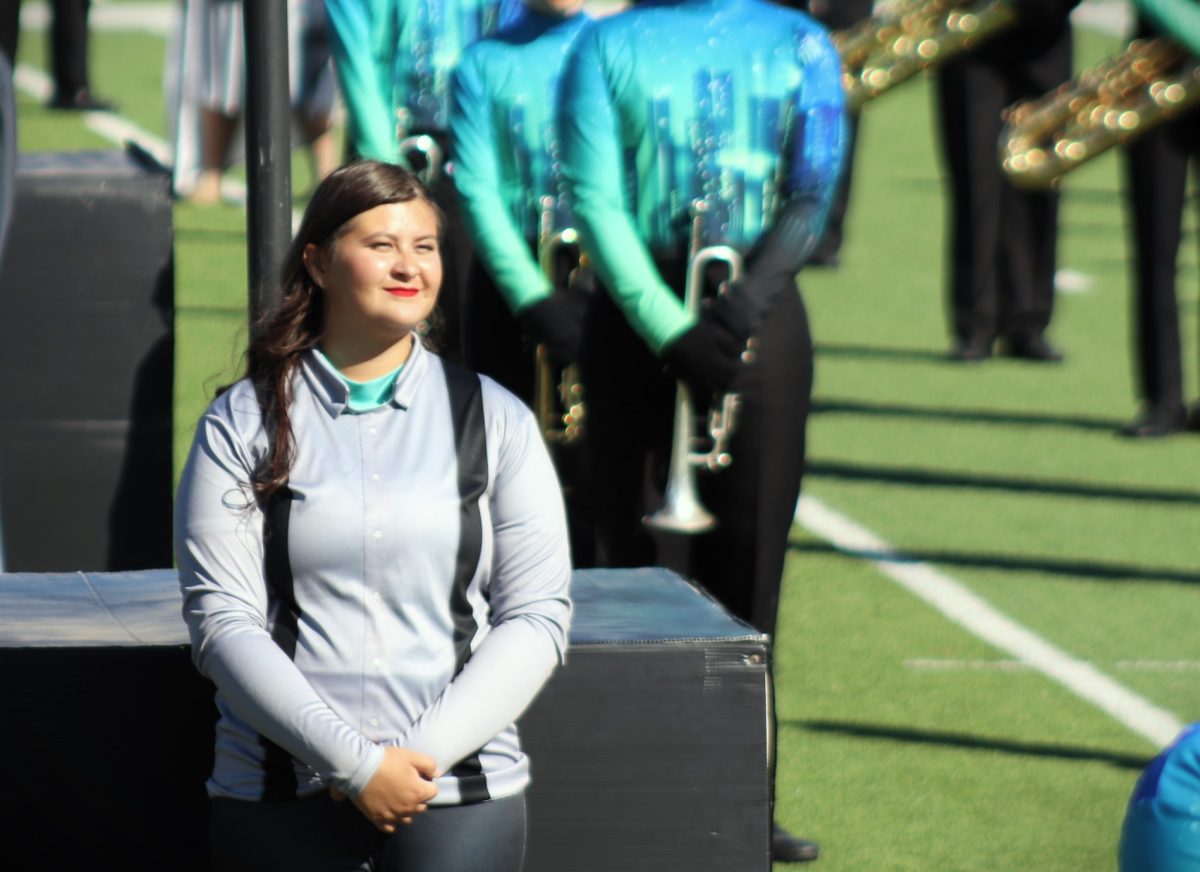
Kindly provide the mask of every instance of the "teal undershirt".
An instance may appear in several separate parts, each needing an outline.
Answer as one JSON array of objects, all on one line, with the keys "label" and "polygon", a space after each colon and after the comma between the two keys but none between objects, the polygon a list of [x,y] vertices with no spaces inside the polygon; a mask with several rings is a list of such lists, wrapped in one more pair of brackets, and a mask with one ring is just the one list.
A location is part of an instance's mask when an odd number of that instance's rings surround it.
[{"label": "teal undershirt", "polygon": [[347,411],[357,414],[372,411],[389,403],[393,395],[395,382],[403,368],[403,364],[387,374],[365,382],[356,381],[345,376],[320,350],[316,348],[316,352],[348,387]]}]

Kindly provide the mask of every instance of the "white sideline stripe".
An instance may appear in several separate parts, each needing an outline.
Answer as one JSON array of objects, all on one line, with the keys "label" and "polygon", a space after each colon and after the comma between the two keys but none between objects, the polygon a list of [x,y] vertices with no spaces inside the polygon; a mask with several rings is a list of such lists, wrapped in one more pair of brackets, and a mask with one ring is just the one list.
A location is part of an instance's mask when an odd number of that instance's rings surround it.
[{"label": "white sideline stripe", "polygon": [[[144,3],[110,3],[94,2],[89,12],[88,23],[90,30],[141,31],[157,35],[167,35],[176,13],[171,3],[152,4]],[[22,4],[20,15],[20,28],[38,31],[48,28],[50,17],[50,9],[48,3],[27,1]]]},{"label": "white sideline stripe", "polygon": [[[90,111],[81,113],[85,126],[103,138],[122,146],[131,141],[145,150],[164,166],[169,168],[172,164],[173,156],[170,145],[164,140],[114,112],[100,111]],[[24,64],[19,64],[14,72],[14,83],[17,89],[38,102],[47,102],[53,93],[52,79],[41,70]],[[221,190],[223,198],[230,202],[245,203],[247,198],[245,185],[236,179],[222,178]]]},{"label": "white sideline stripe", "polygon": [[1006,616],[958,582],[928,564],[907,560],[891,546],[860,525],[809,497],[801,496],[794,517],[804,527],[844,551],[879,553],[887,556],[868,560],[888,577],[976,636],[1046,675],[1160,748],[1174,740],[1184,725],[1179,719],[1102,673],[1093,666],[1070,655]]},{"label": "white sideline stripe", "polygon": [[[1010,659],[965,659],[943,658],[910,658],[903,661],[904,667],[915,671],[938,672],[989,671],[1027,671],[1033,668],[1028,662]],[[1158,660],[1144,659],[1126,660],[1111,661],[1111,666],[1117,671],[1142,672],[1200,672],[1200,660]]]}]

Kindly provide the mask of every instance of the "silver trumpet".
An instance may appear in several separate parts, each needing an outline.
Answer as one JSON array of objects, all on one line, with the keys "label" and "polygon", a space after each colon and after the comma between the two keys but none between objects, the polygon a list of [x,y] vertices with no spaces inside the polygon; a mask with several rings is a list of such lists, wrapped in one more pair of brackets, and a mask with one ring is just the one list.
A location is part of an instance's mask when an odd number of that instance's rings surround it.
[{"label": "silver trumpet", "polygon": [[[539,344],[536,349],[536,367],[534,392],[535,410],[544,440],[549,444],[575,442],[583,435],[585,415],[582,380],[578,364],[569,364],[556,375],[544,345]],[[554,231],[554,213],[556,201],[553,196],[544,196],[540,202],[541,210],[539,226],[538,255],[542,271],[556,287],[553,293],[572,293],[571,283],[583,261],[577,233],[572,227]],[[575,267],[569,272],[566,288],[558,288],[559,252],[572,249],[576,252]]]},{"label": "silver trumpet", "polygon": [[[663,502],[659,509],[642,520],[649,529],[695,535],[716,527],[716,518],[700,503],[695,473],[700,467],[715,472],[727,467],[733,462],[727,446],[734,432],[741,396],[732,392],[723,395],[716,406],[709,410],[706,431],[698,436],[693,433],[697,426],[691,397],[686,384],[680,380],[677,387],[670,465]],[[742,276],[743,266],[741,255],[731,247],[723,245],[700,247],[702,218],[708,204],[697,199],[692,206],[692,225],[688,269],[685,282],[684,307],[694,318],[699,316],[707,266],[713,263],[725,263],[728,269],[728,279],[722,286],[722,291]],[[708,442],[708,450],[694,450],[694,446]],[[752,353],[747,349],[741,357],[748,363]]]},{"label": "silver trumpet", "polygon": [[434,138],[427,134],[420,134],[405,137],[399,141],[400,154],[410,167],[417,163],[413,158],[420,158],[419,168],[414,170],[415,175],[427,187],[435,183],[442,173],[444,156],[442,148]]}]

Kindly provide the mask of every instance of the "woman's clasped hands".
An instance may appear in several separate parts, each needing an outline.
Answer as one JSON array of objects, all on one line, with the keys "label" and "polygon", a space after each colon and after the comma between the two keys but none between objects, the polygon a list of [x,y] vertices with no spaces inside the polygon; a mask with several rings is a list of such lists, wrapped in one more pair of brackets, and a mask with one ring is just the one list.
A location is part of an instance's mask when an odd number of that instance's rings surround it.
[{"label": "woman's clasped hands", "polygon": [[[427,804],[438,792],[433,780],[437,775],[435,760],[425,755],[407,748],[385,747],[382,764],[353,803],[380,830],[386,833],[394,832],[397,824],[412,824],[413,816],[427,810]],[[334,800],[345,800],[345,795],[333,786],[329,791]]]}]

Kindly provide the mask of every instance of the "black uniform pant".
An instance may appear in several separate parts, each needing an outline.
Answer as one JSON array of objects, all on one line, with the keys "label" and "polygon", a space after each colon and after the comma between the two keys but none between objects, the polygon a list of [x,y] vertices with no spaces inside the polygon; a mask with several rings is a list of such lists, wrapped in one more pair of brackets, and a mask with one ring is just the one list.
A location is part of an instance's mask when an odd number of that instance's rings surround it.
[{"label": "black uniform pant", "polygon": [[1182,414],[1184,402],[1181,344],[1176,293],[1176,272],[1189,162],[1200,153],[1200,112],[1193,111],[1183,117],[1145,133],[1127,148],[1125,164],[1132,215],[1130,221],[1134,250],[1133,334],[1139,394],[1147,407],[1167,415]]},{"label": "black uniform pant", "polygon": [[[535,349],[481,261],[476,256],[470,266],[465,290],[463,316],[465,361],[468,368],[494,379],[534,408],[537,365]],[[573,564],[578,567],[592,566],[595,561],[595,535],[590,506],[586,498],[586,448],[580,440],[568,444],[560,442],[549,446],[562,487],[567,514]],[[572,293],[592,293],[591,271],[574,286],[581,289]],[[561,370],[552,369],[551,376],[557,384]],[[563,274],[574,266],[573,259]]]},{"label": "black uniform pant", "polygon": [[1003,124],[1001,110],[1019,99],[1041,95],[1071,77],[1071,30],[1066,29],[1046,52],[1030,60],[1005,62],[965,55],[938,70],[937,87],[942,143],[951,189],[947,224],[950,229],[950,306],[953,332],[960,341],[986,341],[1001,336],[1021,340],[1040,335],[1049,323],[1053,309],[1059,196],[1055,192],[1023,191],[1007,181],[997,159],[997,144]]},{"label": "black uniform pant", "polygon": [[[457,363],[463,363],[463,310],[465,303],[466,285],[473,249],[469,236],[466,231],[453,179],[445,170],[450,158],[448,135],[441,131],[414,131],[413,135],[424,133],[433,138],[441,150],[443,160],[440,170],[428,186],[431,195],[441,211],[443,221],[442,252],[443,280],[438,299],[437,329],[433,336],[435,349],[443,357]],[[409,155],[413,170],[420,171],[425,165],[418,155]]]},{"label": "black uniform pant", "polygon": [[[742,406],[731,445],[732,465],[720,472],[699,474],[700,499],[719,522],[715,530],[681,542],[682,537],[652,536],[642,523],[643,516],[657,509],[666,483],[677,383],[663,372],[663,366],[632,329],[606,293],[595,294],[585,325],[582,365],[587,408],[591,487],[602,565],[618,567],[663,565],[697,581],[732,613],[765,632],[774,634],[783,566],[804,466],[805,430],[812,389],[813,353],[806,313],[800,296],[790,281],[782,288],[758,335],[755,360],[744,367],[734,388],[742,394]],[[682,286],[681,277],[661,264],[662,274],[677,288]]]},{"label": "black uniform pant", "polygon": [[[57,94],[68,97],[88,88],[88,14],[91,0],[50,0],[53,13],[49,39],[53,78]],[[0,11],[0,48],[15,66],[19,32],[20,0],[5,0]]]},{"label": "black uniform pant", "polygon": [[217,798],[212,801],[210,827],[210,864],[214,872],[429,872],[520,872],[524,857],[526,818],[524,795],[463,806],[431,807],[389,836],[378,831],[350,801],[334,802],[325,792],[305,799],[256,802]]}]

